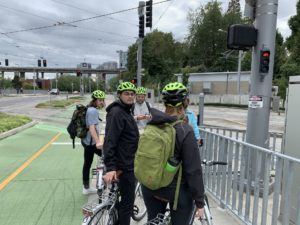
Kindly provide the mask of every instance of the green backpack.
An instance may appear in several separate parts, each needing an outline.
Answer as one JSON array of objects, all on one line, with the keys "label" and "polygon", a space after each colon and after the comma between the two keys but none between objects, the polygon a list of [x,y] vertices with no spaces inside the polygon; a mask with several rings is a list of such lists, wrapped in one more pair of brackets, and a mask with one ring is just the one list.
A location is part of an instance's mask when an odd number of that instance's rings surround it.
[{"label": "green backpack", "polygon": [[172,181],[179,169],[179,174],[177,184],[175,198],[174,207],[176,210],[178,197],[182,171],[181,167],[181,163],[171,172],[166,169],[168,160],[174,156],[175,143],[176,137],[176,131],[174,127],[177,124],[183,122],[180,120],[172,123],[166,123],[162,125],[153,125],[149,124],[146,126],[143,134],[141,134],[138,145],[138,149],[135,156],[134,167],[134,172],[136,177],[139,182],[148,188],[152,190],[156,190],[160,188],[168,186]]}]

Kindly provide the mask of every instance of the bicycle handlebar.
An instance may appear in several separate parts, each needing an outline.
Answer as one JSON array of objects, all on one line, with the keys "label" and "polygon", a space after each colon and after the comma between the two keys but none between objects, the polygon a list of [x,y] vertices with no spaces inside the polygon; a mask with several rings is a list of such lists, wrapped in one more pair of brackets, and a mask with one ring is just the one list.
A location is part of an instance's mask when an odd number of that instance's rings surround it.
[{"label": "bicycle handlebar", "polygon": [[220,165],[227,165],[228,163],[227,162],[219,161],[208,161],[204,160],[203,159],[202,164],[207,166]]}]

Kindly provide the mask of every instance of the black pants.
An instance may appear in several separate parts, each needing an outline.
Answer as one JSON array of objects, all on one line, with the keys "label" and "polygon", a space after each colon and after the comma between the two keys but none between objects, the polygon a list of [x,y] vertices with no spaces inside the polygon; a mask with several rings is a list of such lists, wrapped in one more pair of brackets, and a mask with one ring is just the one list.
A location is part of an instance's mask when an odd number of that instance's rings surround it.
[{"label": "black pants", "polygon": [[90,172],[90,171],[94,156],[94,154],[98,154],[96,155],[100,156],[102,155],[102,150],[97,149],[96,146],[97,145],[86,145],[82,143],[82,144],[84,148],[84,161],[82,173],[83,177],[83,184],[85,188],[89,188]]},{"label": "black pants", "polygon": [[144,200],[147,210],[148,217],[148,221],[154,219],[158,213],[165,214],[168,202],[162,201],[153,196],[157,196],[170,201],[170,211],[171,215],[172,225],[188,225],[192,215],[193,205],[193,200],[186,186],[182,184],[180,189],[178,203],[176,212],[173,209],[174,195],[176,187],[164,188],[160,190],[154,191],[151,190],[142,185],[142,191]]},{"label": "black pants", "polygon": [[135,195],[135,188],[136,182],[135,178],[134,173],[133,171],[123,171],[119,178],[119,184],[118,182],[121,198],[121,202],[120,200],[118,215],[119,213],[119,224],[122,225],[130,225],[130,222],[131,216],[133,212],[134,199]]}]

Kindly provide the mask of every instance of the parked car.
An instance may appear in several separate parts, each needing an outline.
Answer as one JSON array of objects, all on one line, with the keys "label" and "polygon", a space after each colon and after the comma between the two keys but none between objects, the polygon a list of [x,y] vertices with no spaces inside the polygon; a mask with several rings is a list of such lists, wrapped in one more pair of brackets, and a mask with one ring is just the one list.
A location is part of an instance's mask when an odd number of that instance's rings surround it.
[{"label": "parked car", "polygon": [[48,92],[52,95],[59,95],[59,90],[57,89],[52,89]]}]

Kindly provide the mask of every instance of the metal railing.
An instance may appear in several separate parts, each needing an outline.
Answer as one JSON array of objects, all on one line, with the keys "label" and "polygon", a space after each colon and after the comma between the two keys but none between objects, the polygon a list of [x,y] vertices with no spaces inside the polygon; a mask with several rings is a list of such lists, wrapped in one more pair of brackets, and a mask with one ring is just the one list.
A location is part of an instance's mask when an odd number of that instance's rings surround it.
[{"label": "metal railing", "polygon": [[[246,130],[240,129],[235,129],[222,127],[206,126],[202,126],[199,128],[203,128],[212,132],[224,135],[225,136],[237,139],[237,140],[246,141]],[[268,143],[269,149],[274,151],[282,153],[283,147],[283,133],[271,132],[269,132],[269,136]]]},{"label": "metal railing", "polygon": [[[204,140],[204,145],[201,149],[201,155],[203,159],[210,160],[227,161],[229,165],[225,166],[219,165],[212,168],[204,166],[203,171],[206,189],[210,193],[220,202],[220,206],[230,211],[246,224],[270,224],[274,225],[278,224],[282,224],[286,225],[292,223],[300,225],[300,181],[299,177],[300,167],[300,160],[295,158],[284,155],[278,152],[256,146],[231,137],[227,137],[221,134],[214,133],[206,129],[201,128],[201,135]],[[255,158],[256,168],[251,168],[251,162]],[[275,162],[275,166],[272,166],[272,162]]]}]

